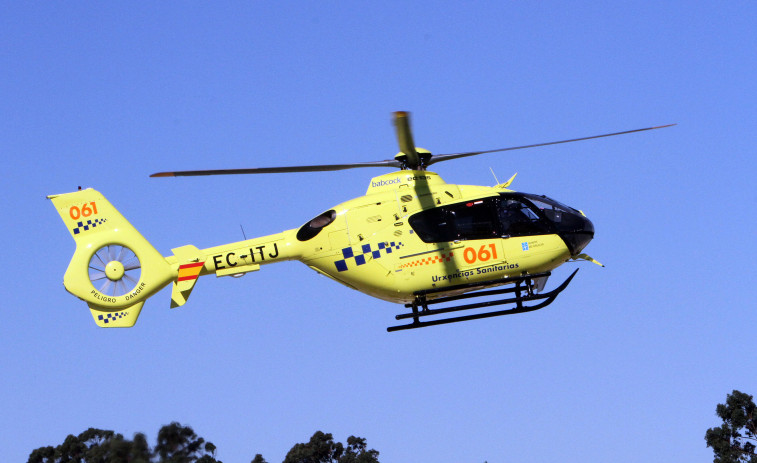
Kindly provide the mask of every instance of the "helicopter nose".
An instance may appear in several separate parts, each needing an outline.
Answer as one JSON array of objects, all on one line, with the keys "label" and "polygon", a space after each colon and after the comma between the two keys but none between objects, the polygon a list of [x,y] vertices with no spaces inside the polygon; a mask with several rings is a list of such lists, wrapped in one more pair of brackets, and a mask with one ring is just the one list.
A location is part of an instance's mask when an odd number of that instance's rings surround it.
[{"label": "helicopter nose", "polygon": [[558,227],[560,236],[566,244],[572,256],[576,256],[587,246],[594,236],[594,227],[591,221],[582,215],[574,214],[570,214],[569,219],[562,222]]}]

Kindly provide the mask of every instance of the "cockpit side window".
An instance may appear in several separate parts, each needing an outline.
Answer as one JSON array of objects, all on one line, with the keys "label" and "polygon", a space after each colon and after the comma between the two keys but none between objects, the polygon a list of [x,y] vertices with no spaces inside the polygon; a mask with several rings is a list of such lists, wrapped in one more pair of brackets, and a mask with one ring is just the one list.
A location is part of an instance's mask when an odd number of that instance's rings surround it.
[{"label": "cockpit side window", "polygon": [[498,236],[498,230],[494,208],[494,198],[486,198],[485,199],[433,208],[415,214],[409,218],[409,223],[417,235],[425,242],[446,242],[460,240],[471,240],[492,238]]},{"label": "cockpit side window", "polygon": [[549,233],[550,228],[533,209],[529,203],[516,196],[502,196],[499,201],[497,207],[497,211],[500,224],[502,228],[502,236],[506,237],[511,236],[525,236]]}]

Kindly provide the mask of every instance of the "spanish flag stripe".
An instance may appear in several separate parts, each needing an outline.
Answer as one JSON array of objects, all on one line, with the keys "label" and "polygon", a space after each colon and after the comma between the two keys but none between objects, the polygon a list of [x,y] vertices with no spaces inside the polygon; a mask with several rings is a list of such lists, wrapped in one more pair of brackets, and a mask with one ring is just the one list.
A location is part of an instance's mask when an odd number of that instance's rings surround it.
[{"label": "spanish flag stripe", "polygon": [[198,268],[184,269],[180,268],[179,271],[179,276],[194,275],[198,275],[200,272],[202,268],[200,267],[196,267]]},{"label": "spanish flag stripe", "polygon": [[194,263],[182,264],[180,267],[180,269],[192,268],[205,265],[204,264],[204,262],[198,262]]},{"label": "spanish flag stripe", "polygon": [[196,279],[199,275],[203,267],[204,263],[202,261],[197,263],[193,263],[181,265],[179,268],[178,277],[177,281],[181,281],[190,280]]}]

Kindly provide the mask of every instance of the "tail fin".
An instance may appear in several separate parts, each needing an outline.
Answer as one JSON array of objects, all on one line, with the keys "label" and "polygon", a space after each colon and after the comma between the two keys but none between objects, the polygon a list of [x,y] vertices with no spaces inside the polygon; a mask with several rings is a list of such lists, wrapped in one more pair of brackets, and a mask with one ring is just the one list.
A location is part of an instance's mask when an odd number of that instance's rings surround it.
[{"label": "tail fin", "polygon": [[164,287],[177,275],[164,258],[107,200],[102,194],[92,189],[86,189],[71,193],[49,196],[76,244],[76,249],[64,277],[64,285],[67,291],[85,301],[91,310],[96,323],[102,327],[130,327],[134,325],[146,299]]}]

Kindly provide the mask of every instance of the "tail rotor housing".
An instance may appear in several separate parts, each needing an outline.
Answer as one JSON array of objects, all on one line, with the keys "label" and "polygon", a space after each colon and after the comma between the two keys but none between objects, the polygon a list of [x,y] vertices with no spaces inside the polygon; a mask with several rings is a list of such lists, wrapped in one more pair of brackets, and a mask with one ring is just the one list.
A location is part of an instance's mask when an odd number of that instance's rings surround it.
[{"label": "tail rotor housing", "polygon": [[168,284],[176,276],[176,272],[161,254],[122,216],[101,193],[91,188],[70,193],[49,196],[76,244],[76,249],[64,276],[64,286],[70,293],[87,302],[100,326],[124,326],[123,318],[133,318],[131,325],[135,321],[144,300]]}]

